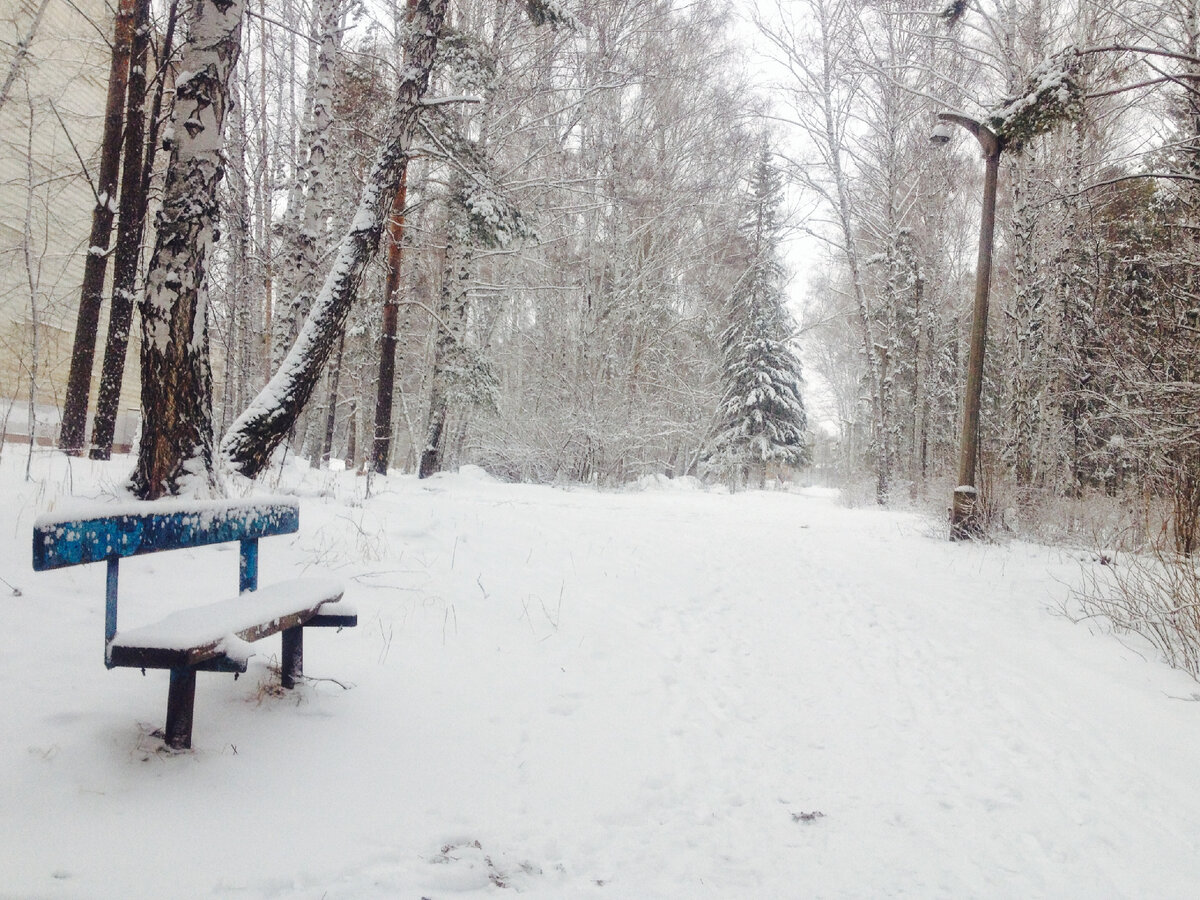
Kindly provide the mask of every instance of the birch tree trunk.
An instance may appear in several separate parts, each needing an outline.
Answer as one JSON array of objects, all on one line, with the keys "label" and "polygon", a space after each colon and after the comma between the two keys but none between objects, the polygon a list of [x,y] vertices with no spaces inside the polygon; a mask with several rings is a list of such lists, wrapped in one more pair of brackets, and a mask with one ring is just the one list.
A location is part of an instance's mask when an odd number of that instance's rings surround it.
[{"label": "birch tree trunk", "polygon": [[230,95],[228,141],[230,165],[226,174],[227,201],[224,232],[228,237],[229,278],[227,283],[228,333],[225,344],[226,366],[220,425],[222,431],[244,407],[251,395],[251,385],[257,384],[256,374],[261,354],[260,338],[253,326],[252,305],[257,303],[257,292],[252,290],[256,269],[252,256],[252,174],[246,169],[246,150],[249,144],[249,129],[246,113],[246,90],[241,90]]},{"label": "birch tree trunk", "polygon": [[397,191],[418,126],[418,118],[449,0],[421,0],[414,11],[403,51],[407,64],[388,119],[387,142],[381,147],[364,186],[355,217],[337,249],[333,264],[297,339],[275,375],[225,435],[221,445],[222,456],[233,469],[250,478],[261,472],[307,402],[342,329],[369,260],[376,252],[393,198]]},{"label": "birch tree trunk", "polygon": [[1014,286],[1011,317],[1015,332],[1010,359],[1009,439],[1006,454],[1018,488],[1027,488],[1034,483],[1036,437],[1039,430],[1038,419],[1045,407],[1038,382],[1047,375],[1042,357],[1042,344],[1044,333],[1045,281],[1040,263],[1046,252],[1039,253],[1036,209],[1032,207],[1030,199],[1034,189],[1031,162],[1020,156],[1013,165],[1012,212],[1010,230],[1012,234]]},{"label": "birch tree trunk", "polygon": [[33,215],[35,188],[34,153],[33,141],[35,116],[33,99],[29,96],[29,129],[26,136],[25,156],[26,172],[26,192],[23,222],[22,249],[29,294],[30,336],[27,405],[29,445],[25,469],[25,480],[30,482],[32,460],[37,441],[37,411],[36,406],[40,361],[40,349],[41,331],[39,302],[39,270],[33,258]]},{"label": "birch tree trunk", "polygon": [[[272,317],[275,273],[272,246],[272,199],[274,192],[273,168],[270,163],[269,147],[273,144],[270,133],[272,123],[267,98],[268,67],[267,49],[270,42],[265,0],[259,0],[259,66],[257,124],[258,150],[255,205],[256,213],[254,222],[262,288],[261,319],[262,327],[260,331],[262,353],[257,355],[262,367],[261,380],[268,379],[272,370],[271,349]],[[252,1],[248,0],[248,8],[252,8]]]},{"label": "birch tree trunk", "polygon": [[327,468],[332,457],[333,442],[336,429],[336,421],[339,398],[339,384],[344,353],[345,336],[344,331],[339,338],[337,351],[330,366],[328,378],[329,385],[321,465]]},{"label": "birch tree trunk", "polygon": [[316,35],[319,45],[311,93],[306,102],[308,110],[303,130],[303,159],[289,203],[288,237],[284,252],[287,268],[280,280],[279,290],[287,292],[286,302],[280,304],[273,323],[272,366],[278,367],[296,338],[302,318],[308,313],[319,285],[321,256],[326,248],[329,166],[327,161],[333,106],[334,67],[340,39],[342,0],[318,0],[313,15]]},{"label": "birch tree trunk", "polygon": [[223,125],[229,99],[228,85],[239,51],[245,0],[193,0],[169,132],[172,144],[155,244],[140,305],[142,334],[142,437],[130,487],[139,498],[150,499],[187,492],[201,496],[217,492],[213,466],[212,383],[208,343],[206,261],[216,233],[218,184],[224,172]]}]

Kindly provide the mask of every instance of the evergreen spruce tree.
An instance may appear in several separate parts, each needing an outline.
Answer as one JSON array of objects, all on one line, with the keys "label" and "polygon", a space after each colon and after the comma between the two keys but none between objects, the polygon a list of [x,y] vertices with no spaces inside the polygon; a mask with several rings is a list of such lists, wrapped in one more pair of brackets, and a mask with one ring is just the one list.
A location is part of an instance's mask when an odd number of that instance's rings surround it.
[{"label": "evergreen spruce tree", "polygon": [[789,344],[794,323],[784,304],[784,270],[779,258],[781,178],[771,164],[769,147],[764,143],[752,181],[748,216],[743,228],[750,258],[747,268],[730,297],[728,311],[729,323],[722,336],[724,391],[705,461],[706,470],[735,484],[756,475],[759,486],[764,486],[769,462],[795,467],[808,463],[810,455],[805,433],[807,418],[801,391],[803,382],[800,361]]}]

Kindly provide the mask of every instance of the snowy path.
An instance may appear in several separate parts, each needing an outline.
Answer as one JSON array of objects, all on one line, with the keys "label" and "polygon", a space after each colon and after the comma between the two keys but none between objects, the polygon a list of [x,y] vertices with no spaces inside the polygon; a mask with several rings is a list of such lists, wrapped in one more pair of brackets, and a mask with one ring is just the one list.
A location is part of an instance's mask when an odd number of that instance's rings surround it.
[{"label": "snowy path", "polygon": [[[604,494],[499,485],[469,473],[424,484],[397,478],[365,505],[353,500],[353,479],[327,483],[335,495],[304,499],[299,539],[263,543],[264,580],[313,561],[339,569],[360,609],[361,628],[308,640],[308,674],[354,684],[314,681],[292,698],[266,695],[262,660],[241,680],[200,676],[194,753],[166,756],[145,732],[161,724],[163,677],[101,668],[102,571],[30,574],[27,539],[37,488],[9,482],[24,501],[4,513],[3,573],[25,596],[0,602],[0,789],[0,897],[436,898],[517,893],[548,898],[1007,897],[1194,897],[1200,874],[1200,703],[1185,702],[1197,685],[1115,641],[1048,613],[1080,570],[1073,556],[1027,545],[951,547],[914,515],[844,510],[822,495],[718,494],[680,490]],[[232,578],[235,556],[199,552],[183,563],[217,586]],[[165,575],[152,565],[128,577],[132,616],[152,614],[150,585]]]}]

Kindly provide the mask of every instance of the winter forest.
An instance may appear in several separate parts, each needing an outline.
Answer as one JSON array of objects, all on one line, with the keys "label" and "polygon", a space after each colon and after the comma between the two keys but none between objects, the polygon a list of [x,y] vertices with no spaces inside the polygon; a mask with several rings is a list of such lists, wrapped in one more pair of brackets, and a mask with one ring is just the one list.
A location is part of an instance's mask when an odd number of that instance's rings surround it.
[{"label": "winter forest", "polygon": [[[0,0],[0,565],[0,896],[483,897],[508,889],[543,897],[1191,897],[1200,874],[1200,782],[1194,777],[1200,660],[1200,1],[1163,0]],[[166,545],[42,566],[38,550],[134,520]]]},{"label": "winter forest", "polygon": [[[106,459],[130,335],[140,358],[142,425],[133,489],[141,497],[216,489],[221,472],[259,476],[282,451],[367,471],[434,472],[473,462],[508,480],[616,485],[653,472],[759,485],[801,469],[868,502],[946,507],[955,485],[979,486],[978,527],[1068,532],[1093,525],[1081,504],[1185,555],[1200,541],[1200,458],[1196,444],[1194,245],[1197,15],[1193,4],[793,2],[393,2],[169,3],[123,0],[116,10],[106,125],[90,244],[79,312],[59,446]],[[971,307],[985,170],[972,126],[992,136],[997,162],[990,316]],[[974,330],[981,332],[973,428],[963,426]],[[106,334],[95,333],[103,305],[112,304]]]},{"label": "winter forest", "polygon": [[[1093,524],[1081,501],[1150,540],[1190,554],[1200,537],[1193,286],[1197,20],[1193,4],[825,2],[400,3],[120,3],[116,11],[106,126],[92,233],[84,281],[59,446],[106,458],[130,334],[141,365],[141,437],[133,487],[141,497],[215,488],[222,472],[258,476],[281,451],[370,471],[434,472],[473,462],[508,480],[616,485],[652,472],[760,485],[810,465],[809,475],[868,502],[945,508],[955,485],[979,485],[979,527],[1068,532]],[[995,252],[973,434],[964,429],[981,198],[986,186],[979,144],[943,114],[980,126],[996,139]],[[95,333],[103,305],[112,304],[106,334]],[[977,462],[964,474],[961,454],[969,442]]]}]

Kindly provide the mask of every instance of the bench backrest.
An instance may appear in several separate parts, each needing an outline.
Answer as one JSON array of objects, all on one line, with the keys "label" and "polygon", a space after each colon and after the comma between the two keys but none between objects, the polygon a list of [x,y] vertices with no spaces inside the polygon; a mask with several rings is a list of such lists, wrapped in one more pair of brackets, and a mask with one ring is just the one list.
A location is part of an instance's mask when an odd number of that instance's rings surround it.
[{"label": "bench backrest", "polygon": [[33,538],[33,568],[39,571],[136,555],[296,532],[298,528],[298,505],[295,501],[272,499],[198,503],[193,508],[147,512],[123,511],[107,516],[64,518],[42,517],[35,524]]},{"label": "bench backrest", "polygon": [[117,630],[119,560],[124,557],[235,541],[240,541],[239,568],[239,592],[257,590],[258,538],[298,532],[299,506],[295,500],[271,499],[236,501],[209,501],[138,504],[114,508],[110,515],[46,516],[35,521],[33,536],[33,568],[38,571],[102,561],[107,561],[105,633],[106,642],[112,641]]}]

